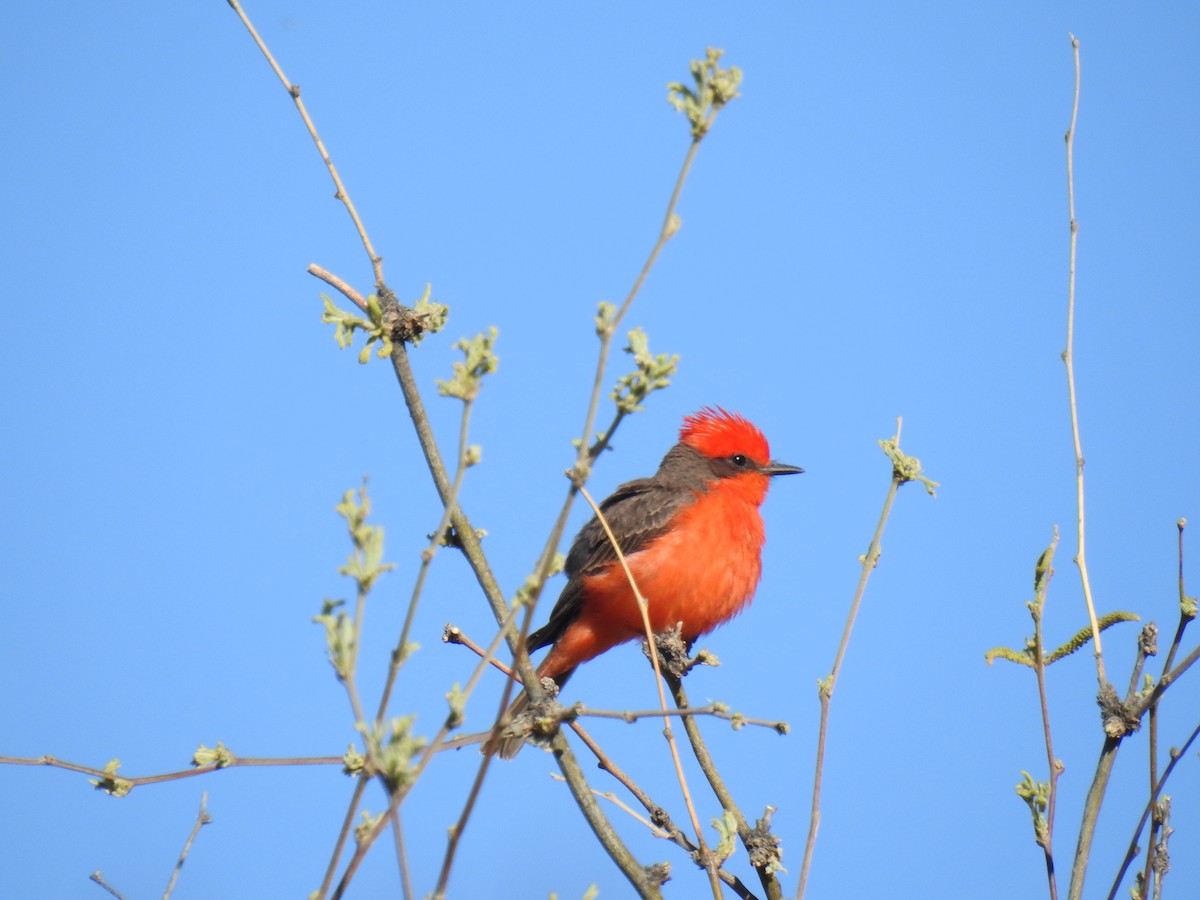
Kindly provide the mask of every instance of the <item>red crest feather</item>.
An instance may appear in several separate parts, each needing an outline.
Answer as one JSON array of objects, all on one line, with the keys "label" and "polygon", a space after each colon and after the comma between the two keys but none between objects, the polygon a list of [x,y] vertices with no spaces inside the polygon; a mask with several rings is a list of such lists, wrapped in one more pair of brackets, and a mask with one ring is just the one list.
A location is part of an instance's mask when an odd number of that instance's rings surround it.
[{"label": "red crest feather", "polygon": [[766,465],[770,460],[769,446],[765,437],[757,427],[737,413],[730,413],[719,407],[705,407],[695,414],[685,417],[680,433],[680,441],[692,447],[705,456],[713,458],[744,454],[759,465]]}]

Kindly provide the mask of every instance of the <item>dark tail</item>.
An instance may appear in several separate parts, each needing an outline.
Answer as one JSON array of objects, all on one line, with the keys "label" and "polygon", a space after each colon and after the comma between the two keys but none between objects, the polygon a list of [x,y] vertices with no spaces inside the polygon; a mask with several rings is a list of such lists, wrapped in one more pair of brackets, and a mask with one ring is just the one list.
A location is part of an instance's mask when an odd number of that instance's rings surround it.
[{"label": "dark tail", "polygon": [[[506,760],[514,759],[525,744],[529,729],[524,727],[522,735],[506,736],[502,732],[513,723],[519,715],[526,712],[530,703],[529,694],[523,690],[509,707],[498,726],[482,747],[482,752],[486,754],[494,753]],[[574,670],[573,669],[553,679],[561,689]]]},{"label": "dark tail", "polygon": [[[502,759],[511,760],[516,756],[525,744],[525,736],[502,737],[499,731],[495,731],[492,736],[483,746],[483,753],[497,753]],[[529,704],[529,694],[523,690],[510,706],[501,721],[509,724],[520,714],[526,710]]]}]

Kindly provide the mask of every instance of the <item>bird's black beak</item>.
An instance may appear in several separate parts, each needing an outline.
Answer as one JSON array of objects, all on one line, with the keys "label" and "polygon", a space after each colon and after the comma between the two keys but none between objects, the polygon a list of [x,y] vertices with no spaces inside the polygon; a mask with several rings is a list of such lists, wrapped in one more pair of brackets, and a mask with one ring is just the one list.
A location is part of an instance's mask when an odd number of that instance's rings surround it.
[{"label": "bird's black beak", "polygon": [[760,472],[769,476],[773,476],[791,474],[799,474],[805,471],[803,468],[776,461],[773,461],[766,465],[760,468]]}]

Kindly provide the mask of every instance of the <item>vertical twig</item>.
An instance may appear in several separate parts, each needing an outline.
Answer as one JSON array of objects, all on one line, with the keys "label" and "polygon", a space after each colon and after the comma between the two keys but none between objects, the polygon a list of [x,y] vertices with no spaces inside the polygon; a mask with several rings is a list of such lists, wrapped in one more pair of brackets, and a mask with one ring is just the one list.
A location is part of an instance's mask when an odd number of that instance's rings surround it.
[{"label": "vertical twig", "polygon": [[[1084,459],[1079,431],[1074,365],[1074,328],[1078,223],[1076,216],[1073,174],[1073,153],[1081,84],[1079,42],[1072,33],[1070,37],[1074,64],[1074,89],[1070,124],[1064,138],[1065,142],[1070,236],[1067,333],[1067,343],[1062,355],[1067,375],[1070,415],[1076,467],[1077,547],[1075,561],[1079,570],[1091,628],[1100,690],[1104,691],[1108,683],[1103,662],[1101,635],[1090,585],[1085,553],[1086,545],[1084,493]],[[1068,900],[1080,900],[1097,819],[1121,738],[1106,736],[1099,761],[1087,796],[1072,871]]]},{"label": "vertical twig", "polygon": [[1158,749],[1158,703],[1153,703],[1148,710],[1148,747],[1149,807],[1152,812],[1147,840],[1147,851],[1143,870],[1142,897],[1147,899],[1152,893],[1151,887],[1154,883],[1157,838],[1162,821],[1157,813]]},{"label": "vertical twig", "polygon": [[820,804],[825,750],[831,701],[868,580],[880,557],[882,536],[900,485],[914,479],[922,480],[931,494],[936,484],[921,476],[919,463],[915,458],[903,456],[899,449],[902,419],[898,418],[896,435],[892,442],[879,442],[893,462],[892,476],[880,517],[867,552],[861,559],[861,571],[831,673],[820,685],[819,696],[821,709],[810,821],[796,896],[800,900],[804,897],[820,821]]},{"label": "vertical twig", "polygon": [[1074,87],[1071,119],[1065,138],[1070,237],[1067,332],[1066,347],[1062,353],[1067,375],[1070,414],[1076,470],[1077,540],[1075,561],[1079,570],[1093,635],[1095,660],[1100,688],[1104,688],[1107,683],[1102,653],[1101,636],[1091,589],[1085,553],[1085,507],[1084,474],[1085,460],[1082,449],[1079,425],[1074,367],[1074,334],[1078,222],[1076,217],[1073,175],[1073,152],[1080,96],[1080,66],[1079,41],[1070,34],[1074,65]]},{"label": "vertical twig", "polygon": [[1053,573],[1052,562],[1059,538],[1059,533],[1056,525],[1051,544],[1039,562],[1035,585],[1035,597],[1033,609],[1035,626],[1034,649],[1034,662],[1048,764],[1049,780],[1046,815],[1046,828],[1044,837],[1039,835],[1038,840],[1043,849],[1048,882],[1049,900],[1057,900],[1057,882],[1052,848],[1057,796],[1057,784],[1064,767],[1054,754],[1045,677],[1046,667],[1043,631],[1042,627],[1044,606],[1050,579]]},{"label": "vertical twig", "polygon": [[[1162,878],[1155,879],[1158,868],[1155,864],[1157,855],[1159,828],[1165,824],[1157,813],[1159,798],[1162,788],[1157,774],[1158,748],[1158,702],[1156,698],[1149,706],[1149,766],[1150,794],[1146,809],[1150,817],[1150,827],[1147,839],[1147,852],[1143,872],[1142,891],[1143,897],[1150,896],[1153,884],[1155,894],[1161,892]],[[1184,532],[1187,522],[1182,518],[1177,521],[1178,561],[1178,586],[1180,614],[1174,637],[1164,662],[1159,684],[1170,670],[1187,626],[1193,619],[1195,601],[1186,595],[1184,572]],[[1177,758],[1172,750],[1173,756],[1167,768],[1168,773]],[[1189,746],[1196,735],[1195,730],[1188,742]],[[1138,833],[1142,827],[1139,822]]]}]

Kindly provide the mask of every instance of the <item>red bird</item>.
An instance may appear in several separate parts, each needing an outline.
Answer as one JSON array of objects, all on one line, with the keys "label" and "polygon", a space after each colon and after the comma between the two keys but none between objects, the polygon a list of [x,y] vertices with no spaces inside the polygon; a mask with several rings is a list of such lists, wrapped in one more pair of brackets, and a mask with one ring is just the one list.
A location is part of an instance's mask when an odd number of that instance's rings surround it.
[{"label": "red bird", "polygon": [[[681,622],[683,637],[689,644],[739,613],[752,598],[760,577],[764,527],[759,511],[772,476],[804,472],[798,467],[770,460],[769,444],[759,429],[738,414],[707,408],[684,419],[678,442],[664,457],[655,475],[623,484],[599,506],[624,554],[641,594],[647,599],[652,632],[665,632]],[[602,525],[594,516],[576,536],[564,566],[568,579],[546,625],[528,636],[528,652],[554,645],[537,669],[538,676],[553,678],[561,688],[579,665],[620,644],[646,635],[635,596]],[[497,750],[503,758],[512,759],[524,744],[523,738],[501,738],[490,741],[485,750]],[[529,704],[524,691],[508,710],[511,719]]]}]

